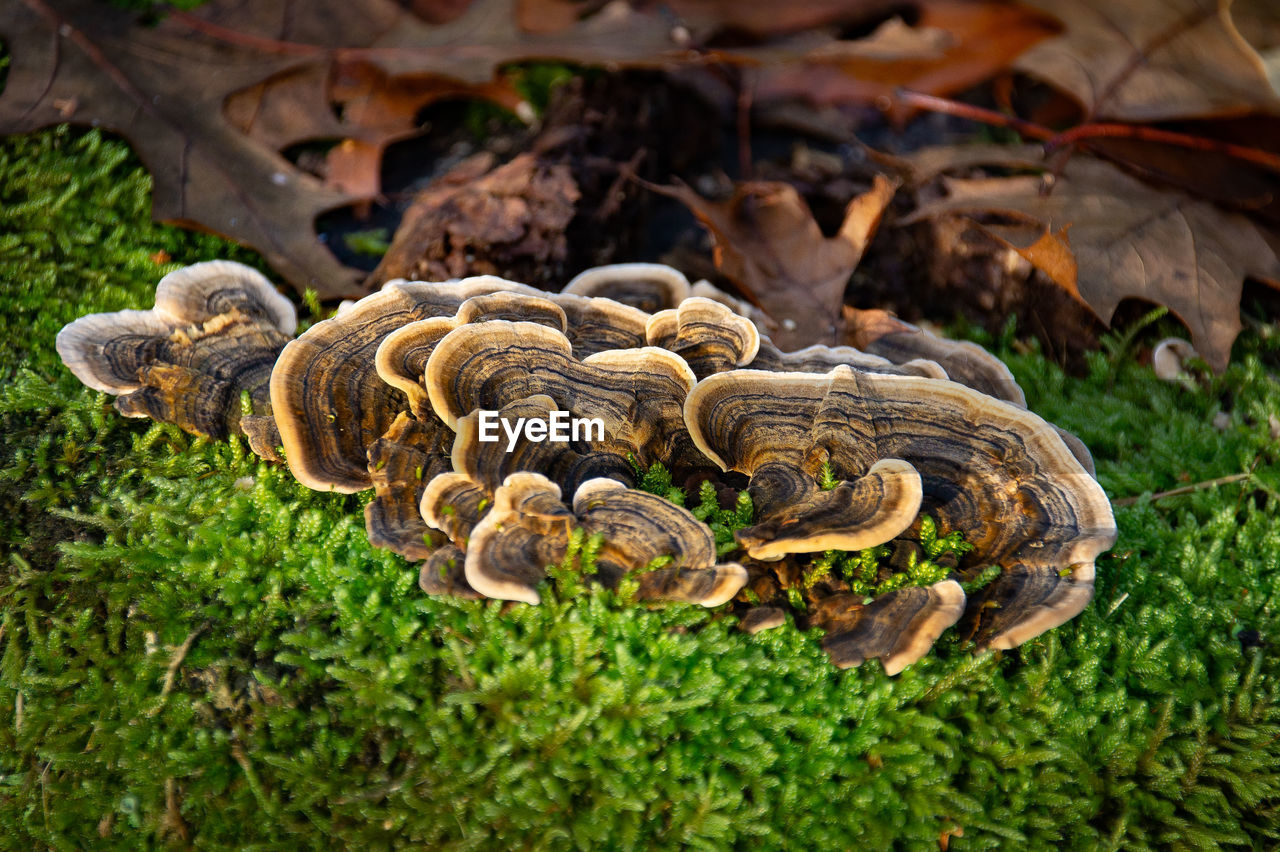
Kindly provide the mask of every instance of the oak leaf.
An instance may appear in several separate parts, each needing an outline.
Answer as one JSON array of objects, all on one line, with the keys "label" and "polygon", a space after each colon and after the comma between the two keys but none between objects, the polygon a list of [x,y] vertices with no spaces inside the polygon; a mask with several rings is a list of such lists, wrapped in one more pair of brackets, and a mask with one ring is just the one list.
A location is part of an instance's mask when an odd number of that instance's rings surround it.
[{"label": "oak leaf", "polygon": [[1037,45],[1018,59],[1014,67],[1070,94],[1083,105],[1090,119],[1146,121],[1280,111],[1280,66],[1274,53],[1280,38],[1280,7],[1272,0],[1139,0],[1130,3],[1101,0],[1026,0],[1031,5],[1062,20],[1064,33]]},{"label": "oak leaf", "polygon": [[[515,0],[477,0],[447,24],[433,27],[392,0],[316,0],[312,2],[248,3],[212,0],[191,13],[171,12],[153,27],[138,13],[93,0],[0,0],[0,38],[10,51],[10,68],[0,100],[0,133],[24,132],[63,122],[99,126],[126,136],[154,177],[153,213],[157,219],[215,231],[255,248],[296,288],[312,287],[324,298],[359,294],[358,273],[341,265],[316,237],[313,220],[322,212],[365,200],[377,190],[371,173],[385,143],[404,134],[415,110],[432,97],[493,87],[497,70],[506,63],[549,57],[587,64],[662,64],[675,48],[667,23],[614,5],[552,36],[520,32],[514,18]],[[322,181],[290,163],[280,150],[303,140],[345,139],[337,156],[349,156],[337,171],[354,191]],[[335,114],[332,102],[342,100],[342,116]]]},{"label": "oak leaf", "polygon": [[[1032,175],[974,178],[943,178],[946,197],[925,203],[906,221],[957,214],[1001,218],[1002,223],[984,219],[979,226],[1011,247],[1109,323],[1119,302],[1131,296],[1166,306],[1187,325],[1198,350],[1215,369],[1223,370],[1229,360],[1232,343],[1240,330],[1239,304],[1245,276],[1280,280],[1280,260],[1268,234],[1248,218],[1177,191],[1153,187],[1100,160],[1076,154],[1055,181]],[[964,149],[933,149],[922,152],[920,178],[945,170],[948,151],[955,151],[956,163],[1024,167],[1031,153],[1025,148],[1010,148],[1003,154],[994,147],[982,149],[983,159]]]},{"label": "oak leaf", "polygon": [[684,185],[660,190],[682,201],[710,232],[714,240],[716,267],[779,324],[773,341],[786,350],[817,343],[836,343],[842,338],[842,308],[845,289],[896,190],[897,182],[878,175],[871,189],[849,201],[840,230],[832,237],[824,236],[809,207],[793,186],[782,182],[756,181],[739,183],[730,199],[711,202]]}]

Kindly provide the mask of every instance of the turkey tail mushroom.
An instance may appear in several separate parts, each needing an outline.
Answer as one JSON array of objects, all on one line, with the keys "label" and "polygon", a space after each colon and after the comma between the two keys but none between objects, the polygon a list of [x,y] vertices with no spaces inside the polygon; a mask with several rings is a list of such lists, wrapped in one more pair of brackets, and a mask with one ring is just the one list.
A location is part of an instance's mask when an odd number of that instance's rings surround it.
[{"label": "turkey tail mushroom", "polygon": [[662,264],[644,263],[622,263],[591,268],[580,273],[563,288],[562,293],[584,296],[607,298],[649,313],[676,307],[691,295],[691,288],[686,276],[673,268]]},{"label": "turkey tail mushroom", "polygon": [[[165,276],[158,285],[155,306],[149,310],[130,310],[85,316],[67,325],[58,334],[55,346],[65,365],[89,388],[117,395],[116,407],[124,416],[150,418],[180,426],[186,431],[220,440],[240,431],[243,422],[253,450],[268,458],[274,455],[275,435],[266,419],[273,415],[267,386],[272,366],[296,328],[296,315],[292,305],[256,270],[232,261],[214,261],[192,265]],[[242,396],[248,394],[250,414],[242,420]]]},{"label": "turkey tail mushroom", "polygon": [[[839,473],[868,471],[879,459],[898,459],[910,465],[920,476],[923,509],[937,519],[941,535],[958,529],[973,547],[966,565],[1002,564],[1008,576],[971,600],[968,608],[979,647],[1003,647],[1021,642],[1077,615],[1092,595],[1093,560],[1115,542],[1116,529],[1109,502],[1098,484],[1079,463],[1052,426],[1026,410],[953,382],[858,372],[840,366],[825,376],[734,371],[704,379],[688,396],[685,416],[694,441],[726,467],[753,473],[795,442],[804,450],[791,450],[786,462],[795,470],[797,456],[810,465],[825,459]],[[999,606],[999,618],[984,618],[989,603]]]}]

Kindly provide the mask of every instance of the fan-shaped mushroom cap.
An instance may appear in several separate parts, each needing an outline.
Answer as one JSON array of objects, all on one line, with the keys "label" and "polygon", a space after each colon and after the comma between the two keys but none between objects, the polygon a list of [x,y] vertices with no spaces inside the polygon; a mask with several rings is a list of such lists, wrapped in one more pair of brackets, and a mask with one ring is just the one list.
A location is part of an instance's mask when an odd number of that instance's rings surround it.
[{"label": "fan-shaped mushroom cap", "polygon": [[944,338],[878,310],[855,310],[850,312],[850,326],[856,346],[869,354],[881,356],[898,365],[921,359],[937,363],[945,372],[945,377],[988,395],[1026,408],[1025,395],[1004,363],[975,343]]},{"label": "fan-shaped mushroom cap", "polygon": [[[643,599],[678,600],[710,607],[718,606],[733,598],[749,579],[746,570],[735,562],[716,566],[716,548],[713,532],[686,510],[658,496],[629,488],[613,480],[600,478],[584,482],[574,495],[573,508],[581,526],[590,533],[603,533],[603,542],[596,561],[598,576],[606,585],[613,586],[626,574],[639,572],[639,596]],[[672,560],[662,567],[644,570],[662,556]]]},{"label": "fan-shaped mushroom cap", "polygon": [[424,383],[426,363],[436,344],[448,333],[461,325],[500,319],[536,322],[563,331],[567,328],[565,313],[558,305],[546,299],[518,292],[496,292],[470,298],[461,303],[454,317],[435,317],[410,323],[389,333],[378,347],[375,354],[375,369],[382,380],[408,396],[411,411],[420,418],[433,417]]},{"label": "fan-shaped mushroom cap", "polygon": [[690,296],[707,298],[724,305],[736,313],[750,320],[760,328],[766,328],[772,323],[772,319],[760,309],[748,301],[734,296],[717,287],[703,278],[691,285]]},{"label": "fan-shaped mushroom cap", "polygon": [[979,595],[969,608],[966,618],[979,650],[1001,650],[1015,647],[1069,621],[1082,612],[1093,597],[1095,573],[1094,562],[1078,562],[1060,572],[1044,570],[1043,566],[1031,566],[1021,563],[1010,565]]},{"label": "fan-shaped mushroom cap", "polygon": [[563,492],[573,493],[587,479],[607,477],[632,483],[632,466],[625,457],[595,448],[589,441],[572,440],[568,442],[530,441],[521,434],[511,450],[508,435],[516,430],[520,420],[548,420],[558,407],[551,397],[541,394],[508,403],[497,412],[499,427],[490,429],[500,437],[497,441],[480,441],[480,413],[476,411],[459,419],[452,450],[453,469],[470,477],[490,494],[511,474],[522,471],[541,473],[560,486]]},{"label": "fan-shaped mushroom cap", "polygon": [[315,325],[283,349],[271,375],[271,399],[290,468],[298,480],[310,488],[351,493],[372,486],[366,467],[367,446],[386,432],[395,416],[406,406],[400,393],[377,377],[375,362],[377,349],[388,334],[404,325],[431,317],[453,317],[462,303],[471,297],[509,290],[538,295],[534,289],[490,275],[451,283],[391,282],[378,292],[361,300],[350,310]]},{"label": "fan-shaped mushroom cap", "polygon": [[368,468],[375,488],[375,497],[365,508],[366,527],[370,543],[376,547],[389,549],[413,561],[428,557],[445,537],[432,532],[420,515],[419,506],[425,485],[436,476],[449,470],[447,450],[449,434],[442,424],[420,422],[401,412],[385,434],[370,446],[368,452]]},{"label": "fan-shaped mushroom cap", "polygon": [[757,606],[747,611],[742,617],[739,623],[739,628],[750,635],[779,627],[786,623],[786,614],[780,607],[766,606]]},{"label": "fan-shaped mushroom cap", "polygon": [[518,473],[510,476],[495,492],[493,509],[474,527],[467,546],[465,562],[465,576],[472,588],[487,597],[538,604],[541,600],[535,586],[545,577],[545,567],[559,561],[566,551],[573,515],[561,502],[559,488],[540,474]]},{"label": "fan-shaped mushroom cap", "polygon": [[[830,453],[833,466],[842,457],[868,465],[877,458],[898,458],[910,463],[922,477],[923,509],[938,519],[941,533],[959,529],[974,547],[967,564],[1021,565],[1053,591],[1047,604],[1019,592],[1005,604],[1001,619],[978,633],[979,644],[993,646],[1063,622],[1077,613],[1087,599],[1082,589],[1091,585],[1093,560],[1114,543],[1116,529],[1109,502],[1096,481],[1084,470],[1051,426],[1030,412],[952,382],[855,372],[842,366],[825,376],[734,371],[705,379],[689,395],[685,410],[692,437],[705,451],[730,454],[726,460],[740,470],[738,458],[758,445],[760,411],[802,407],[812,412],[810,447]],[[1003,586],[997,582],[969,608],[979,607]]]},{"label": "fan-shaped mushroom cap", "polygon": [[423,564],[419,574],[419,586],[424,592],[434,595],[449,595],[473,599],[481,597],[467,582],[465,576],[465,554],[453,544],[444,544],[434,551]]},{"label": "fan-shaped mushroom cap", "polygon": [[721,304],[705,298],[691,297],[674,308],[655,313],[649,320],[646,327],[647,344],[674,351],[689,364],[695,375],[700,378],[747,364],[755,357],[760,345],[759,331],[753,323]]},{"label": "fan-shaped mushroom cap", "polygon": [[239,430],[242,393],[248,392],[255,415],[271,415],[266,383],[272,366],[294,325],[293,307],[255,270],[229,261],[198,264],[169,274],[158,285],[156,307],[146,311],[132,310],[85,316],[61,329],[55,345],[66,366],[89,387],[119,396],[115,405],[122,414],[174,423],[191,432],[221,439]]},{"label": "fan-shaped mushroom cap", "polygon": [[[685,420],[697,447],[725,470],[735,470],[751,476],[749,491],[757,515],[755,524],[736,533],[739,541],[753,558],[769,560],[793,553],[864,549],[892,539],[913,524],[920,507],[922,482],[910,464],[896,458],[879,458],[865,428],[838,429],[823,421],[823,392],[830,376],[733,370],[701,381],[686,399]],[[837,476],[854,478],[825,491],[818,487],[817,476],[826,462]],[[790,388],[794,379],[798,386],[793,398]]]},{"label": "fan-shaped mushroom cap", "polygon": [[472,478],[463,473],[452,472],[438,474],[428,482],[423,491],[419,507],[421,517],[428,526],[441,532],[458,547],[465,549],[468,539],[476,526],[492,505],[492,495]]},{"label": "fan-shaped mushroom cap", "polygon": [[606,298],[652,313],[677,306],[690,295],[690,286],[686,277],[677,270],[663,264],[641,263],[623,263],[592,268],[584,271],[571,280],[563,289],[562,293]]},{"label": "fan-shaped mushroom cap", "polygon": [[825,598],[814,609],[813,622],[828,632],[822,643],[837,667],[846,668],[859,665],[867,659],[880,658],[888,675],[895,675],[924,656],[942,632],[957,622],[965,609],[965,594],[958,582],[948,579],[926,587],[908,587],[889,592],[864,605],[862,596],[844,593]]},{"label": "fan-shaped mushroom cap", "polygon": [[645,330],[649,314],[636,308],[605,298],[595,298],[565,293],[558,294],[550,293],[545,297],[559,306],[565,313],[567,320],[566,334],[571,342],[575,357],[582,359],[596,353],[609,350],[637,348],[645,345]]},{"label": "fan-shaped mushroom cap", "polygon": [[624,458],[631,452],[643,466],[660,459],[669,465],[697,457],[684,427],[681,405],[695,379],[687,364],[673,352],[651,347],[598,353],[578,362],[566,337],[553,329],[530,323],[490,322],[457,328],[438,343],[427,364],[426,381],[433,409],[455,431],[461,418],[477,409],[497,410],[517,400],[544,393],[575,418],[599,418],[604,425],[605,441],[592,443],[593,450],[611,452]]},{"label": "fan-shaped mushroom cap", "polygon": [[217,260],[193,264],[166,275],[158,284],[154,310],[167,314],[186,326],[200,324],[235,309],[255,320],[261,320],[275,327],[281,334],[291,337],[296,333],[297,323],[296,309],[290,301],[276,290],[266,277],[251,267],[232,261]]},{"label": "fan-shaped mushroom cap", "polygon": [[900,364],[896,364],[883,357],[866,353],[852,347],[817,344],[791,352],[783,352],[766,338],[762,340],[755,358],[747,365],[748,369],[784,372],[826,373],[838,366],[848,366],[858,370],[897,375],[914,375],[931,378],[948,379],[947,375],[941,366],[932,361],[917,359]]}]

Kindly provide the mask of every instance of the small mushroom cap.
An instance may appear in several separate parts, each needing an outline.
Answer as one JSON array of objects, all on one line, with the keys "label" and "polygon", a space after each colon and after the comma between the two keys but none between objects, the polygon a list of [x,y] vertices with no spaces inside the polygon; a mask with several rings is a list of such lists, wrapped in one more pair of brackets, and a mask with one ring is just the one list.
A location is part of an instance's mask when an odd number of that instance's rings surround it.
[{"label": "small mushroom cap", "polygon": [[374,484],[375,497],[365,508],[366,527],[370,543],[376,547],[388,549],[414,561],[426,558],[443,542],[444,536],[434,532],[424,521],[419,509],[421,497],[427,483],[437,475],[449,470],[447,450],[450,435],[442,424],[418,422],[407,413],[401,413],[384,436],[375,441],[368,450],[368,468]]},{"label": "small mushroom cap", "polygon": [[352,309],[313,326],[283,349],[271,375],[271,401],[291,471],[299,481],[310,488],[348,493],[371,487],[366,458],[366,448],[389,428],[393,419],[405,406],[403,395],[380,379],[376,371],[376,351],[387,335],[406,324],[433,317],[453,317],[466,299],[499,291],[514,291],[537,295],[532,288],[489,275],[448,283],[408,282],[386,284],[379,292],[360,300]]},{"label": "small mushroom cap", "polygon": [[278,292],[262,274],[251,267],[232,261],[216,260],[191,265],[166,275],[157,286],[155,310],[171,316],[181,325],[198,325],[234,309],[252,318],[267,322],[289,338],[295,334],[297,326],[296,310],[291,301]]},{"label": "small mushroom cap", "polygon": [[549,421],[558,407],[551,397],[541,394],[508,403],[497,412],[498,427],[490,426],[490,437],[496,434],[498,440],[480,441],[480,412],[476,411],[459,419],[452,451],[453,469],[467,475],[491,493],[511,474],[522,471],[541,473],[559,485],[563,492],[571,493],[589,478],[608,477],[628,482],[633,481],[633,468],[625,456],[598,449],[586,440],[571,440],[567,443],[529,440],[521,432],[510,450],[509,434],[517,432],[520,419]]},{"label": "small mushroom cap", "polygon": [[561,561],[566,551],[573,515],[560,501],[560,488],[539,474],[518,473],[509,477],[495,493],[493,509],[474,527],[467,547],[465,562],[465,576],[471,587],[486,597],[537,604],[541,601],[535,586],[545,578],[545,566]]},{"label": "small mushroom cap", "polygon": [[565,293],[544,295],[564,311],[567,322],[567,333],[575,357],[582,359],[602,351],[637,348],[645,345],[645,331],[649,314],[636,308],[605,298],[595,298]]},{"label": "small mushroom cap", "polygon": [[493,502],[492,496],[478,483],[465,473],[440,473],[429,480],[424,488],[419,505],[420,516],[428,526],[441,532],[457,546],[464,548],[475,527],[491,507]]},{"label": "small mushroom cap", "polygon": [[1030,412],[953,382],[856,372],[840,366],[825,376],[736,371],[715,375],[698,384],[686,401],[686,420],[695,443],[727,469],[752,471],[796,443],[805,448],[807,465],[828,461],[837,473],[864,471],[879,458],[902,459],[920,474],[924,496],[922,508],[938,519],[943,534],[959,529],[976,550],[968,556],[971,564],[1034,564],[1053,571],[1078,563],[1090,563],[1114,542],[1116,530],[1109,502],[1095,480],[1079,465],[1054,428]]},{"label": "small mushroom cap", "polygon": [[460,419],[476,409],[498,410],[514,401],[538,395],[551,396],[559,410],[570,412],[573,418],[601,419],[606,440],[592,443],[592,449],[625,457],[632,452],[640,463],[696,456],[683,425],[682,404],[695,379],[687,364],[674,353],[653,347],[597,353],[581,361],[574,358],[568,338],[553,329],[530,323],[490,322],[459,327],[439,342],[429,360],[426,375],[429,396],[436,415],[456,431]]},{"label": "small mushroom cap", "polygon": [[436,549],[423,564],[419,574],[419,587],[429,595],[447,595],[473,599],[481,597],[467,582],[465,576],[465,554],[453,544],[445,544]]},{"label": "small mushroom cap", "polygon": [[948,579],[926,587],[908,587],[889,592],[864,605],[860,595],[840,594],[824,599],[815,607],[814,622],[828,631],[822,643],[837,667],[845,668],[859,665],[867,659],[881,659],[887,674],[895,675],[924,656],[942,632],[959,620],[965,608],[965,594],[958,582]]},{"label": "small mushroom cap", "polygon": [[967,617],[979,650],[1001,650],[1013,648],[1067,622],[1082,612],[1093,597],[1095,569],[1091,562],[1071,566],[1065,573],[1019,564],[1005,568],[992,584],[982,590],[971,604]]},{"label": "small mushroom cap", "polygon": [[[717,566],[714,533],[688,511],[658,496],[626,487],[617,481],[601,478],[584,482],[574,495],[573,508],[581,526],[590,533],[602,533],[603,541],[596,561],[598,577],[607,585],[614,585],[625,575],[639,571],[640,599],[678,600],[709,607],[718,606],[733,598],[749,580],[746,570],[735,562]],[[658,568],[649,568],[657,560],[670,558],[670,562]]]},{"label": "small mushroom cap", "polygon": [[454,317],[435,317],[410,323],[389,333],[378,347],[375,356],[375,369],[382,380],[409,397],[410,410],[424,420],[431,412],[424,381],[426,363],[435,346],[447,333],[464,324],[501,319],[537,322],[564,331],[567,326],[564,310],[547,299],[517,292],[497,292],[469,298],[462,303]]},{"label": "small mushroom cap", "polygon": [[280,463],[286,461],[280,453],[281,443],[280,435],[273,416],[269,415],[243,415],[240,420],[240,429],[245,436],[252,452],[264,460]]},{"label": "small mushroom cap", "polygon": [[1192,343],[1180,338],[1171,337],[1160,340],[1152,351],[1152,367],[1157,377],[1165,381],[1184,381],[1190,377],[1184,369],[1185,362],[1199,356]]},{"label": "small mushroom cap", "polygon": [[881,311],[855,311],[850,312],[850,324],[857,347],[870,354],[882,356],[898,365],[917,360],[933,361],[942,367],[947,378],[988,395],[1026,408],[1025,395],[1004,363],[975,343],[944,338]]},{"label": "small mushroom cap", "polygon": [[700,378],[749,363],[757,354],[760,344],[760,335],[754,324],[723,305],[705,298],[691,297],[674,308],[655,313],[649,320],[646,327],[647,344],[674,351],[688,362],[695,375]]},{"label": "small mushroom cap", "polygon": [[770,606],[757,606],[747,611],[742,617],[739,623],[739,628],[748,634],[752,635],[782,626],[786,623],[786,614],[781,608]]},{"label": "small mushroom cap", "polygon": [[594,297],[605,297],[650,313],[674,307],[690,296],[690,284],[682,273],[666,265],[647,263],[624,263],[591,268],[580,273],[563,288],[563,293]]},{"label": "small mushroom cap", "polygon": [[753,471],[749,490],[754,504],[761,507],[759,522],[736,532],[735,537],[753,559],[778,560],[791,553],[823,552],[829,550],[861,550],[890,540],[910,527],[918,515],[922,496],[920,476],[910,464],[898,459],[884,459],[873,464],[865,474],[852,481],[842,481],[832,490],[819,490],[812,476],[784,461],[767,463]]}]

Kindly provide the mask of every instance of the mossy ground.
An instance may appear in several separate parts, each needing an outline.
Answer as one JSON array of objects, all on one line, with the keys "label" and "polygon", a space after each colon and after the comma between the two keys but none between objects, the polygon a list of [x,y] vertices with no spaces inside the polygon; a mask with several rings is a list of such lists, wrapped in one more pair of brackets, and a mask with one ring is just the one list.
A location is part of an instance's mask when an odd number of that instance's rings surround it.
[{"label": "mossy ground", "polygon": [[[1125,352],[1094,356],[1086,378],[1070,378],[1034,352],[1007,355],[1035,410],[1079,434],[1095,453],[1102,483],[1114,498],[1252,470],[1251,481],[1117,509],[1120,542],[1098,565],[1098,598],[1080,618],[1012,652],[976,657],[950,633],[923,662],[890,679],[875,664],[836,672],[813,638],[789,627],[749,637],[698,607],[625,607],[606,593],[586,591],[534,607],[425,598],[416,588],[416,569],[366,544],[359,496],[317,495],[248,455],[242,443],[201,442],[175,429],[124,419],[59,365],[52,342],[62,324],[87,312],[149,306],[157,278],[180,263],[246,254],[218,240],[151,224],[148,176],[123,144],[92,134],[56,131],[0,143],[0,647],[0,847],[132,849],[191,844],[204,848],[577,847],[934,848],[947,836],[952,849],[1276,846],[1280,832],[1280,599],[1280,461],[1267,416],[1280,411],[1279,342],[1270,326],[1247,334],[1227,375],[1196,391],[1157,382]],[[1225,431],[1210,424],[1224,406],[1232,418]]]}]

